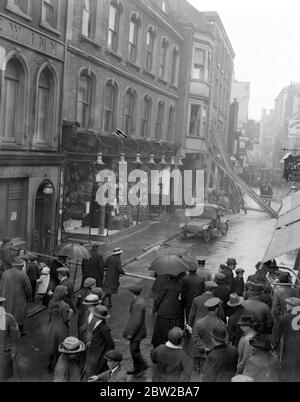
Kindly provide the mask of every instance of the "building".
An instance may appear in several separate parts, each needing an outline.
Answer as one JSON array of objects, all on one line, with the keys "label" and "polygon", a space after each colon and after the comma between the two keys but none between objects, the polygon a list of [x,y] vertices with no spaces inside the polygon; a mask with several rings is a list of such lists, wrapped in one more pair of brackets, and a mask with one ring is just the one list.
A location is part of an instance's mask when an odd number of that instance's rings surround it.
[{"label": "building", "polygon": [[238,81],[235,78],[232,82],[231,93],[231,104],[236,99],[237,102],[239,107],[238,116],[237,128],[239,129],[243,129],[247,123],[248,121],[249,106],[250,96],[250,82],[246,82]]},{"label": "building", "polygon": [[57,218],[59,214],[59,189],[63,156],[59,151],[61,127],[62,93],[64,75],[66,2],[45,0],[26,1],[6,0],[0,2],[0,70],[1,78],[0,91],[1,95],[0,106],[0,232],[1,238],[8,236],[14,239],[14,243],[22,247],[41,252],[50,252],[56,242],[58,225]]}]

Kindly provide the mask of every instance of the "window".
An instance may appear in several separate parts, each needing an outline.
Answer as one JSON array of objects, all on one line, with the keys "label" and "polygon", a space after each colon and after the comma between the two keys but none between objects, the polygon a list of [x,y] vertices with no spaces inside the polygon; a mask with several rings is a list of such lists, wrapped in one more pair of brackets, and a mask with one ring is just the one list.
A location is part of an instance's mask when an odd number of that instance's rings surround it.
[{"label": "window", "polygon": [[38,86],[37,101],[36,136],[36,143],[48,143],[50,134],[50,129],[53,123],[54,101],[54,82],[52,74],[49,69],[44,69],[39,78]]},{"label": "window", "polygon": [[83,71],[79,77],[78,90],[77,115],[77,120],[81,127],[87,129],[92,126],[92,111],[94,94],[96,83],[95,76],[87,71]]},{"label": "window", "polygon": [[119,26],[120,12],[119,8],[115,5],[111,4],[110,8],[109,17],[108,38],[108,44],[107,42],[108,48],[109,48],[115,52],[116,52],[118,48],[118,44]]},{"label": "window", "polygon": [[159,101],[158,106],[157,118],[156,127],[156,140],[158,140],[162,139],[163,128],[164,120],[164,112],[165,106],[163,102],[161,101]]},{"label": "window", "polygon": [[167,134],[167,141],[173,141],[174,137],[173,129],[174,125],[175,109],[173,105],[171,105],[169,109],[168,127]]},{"label": "window", "polygon": [[126,92],[125,109],[125,133],[129,135],[131,135],[135,130],[134,124],[135,118],[136,97],[136,93],[131,89],[127,89],[129,90]]},{"label": "window", "polygon": [[199,48],[195,48],[194,51],[193,64],[192,75],[192,79],[196,79],[199,80],[204,81],[205,75],[205,50]]},{"label": "window", "polygon": [[134,63],[135,63],[137,58],[138,36],[140,21],[138,17],[135,14],[131,16],[130,24],[129,37],[129,43],[128,56],[130,61]]},{"label": "window", "polygon": [[201,137],[201,130],[202,110],[202,105],[192,104],[190,109],[190,113],[189,132],[189,136]]},{"label": "window", "polygon": [[155,36],[155,32],[153,28],[149,28],[147,33],[146,44],[146,71],[151,72],[153,67],[153,60],[154,46]]},{"label": "window", "polygon": [[167,51],[169,44],[168,45],[168,41],[165,37],[162,42],[161,55],[160,72],[160,76],[163,80],[165,78],[166,72],[167,55]]},{"label": "window", "polygon": [[175,85],[177,84],[178,75],[179,57],[179,50],[175,47],[174,46],[173,53],[172,67],[171,76],[171,83]]},{"label": "window", "polygon": [[116,127],[116,114],[117,106],[118,92],[118,88],[117,84],[112,82],[113,81],[109,81],[106,85],[105,89],[104,104],[104,131],[109,132],[113,131]]},{"label": "window", "polygon": [[152,101],[150,97],[145,95],[142,107],[142,119],[141,132],[141,136],[144,138],[149,137],[150,131],[151,112],[152,108]]},{"label": "window", "polygon": [[6,9],[27,19],[27,20],[31,20],[32,18],[29,16],[30,12],[30,0],[7,0]]},{"label": "window", "polygon": [[82,21],[82,34],[88,37],[92,37],[92,25],[91,0],[84,0],[83,16]]},{"label": "window", "polygon": [[42,21],[41,25],[49,29],[49,28],[56,29],[58,26],[58,0],[42,0]]}]

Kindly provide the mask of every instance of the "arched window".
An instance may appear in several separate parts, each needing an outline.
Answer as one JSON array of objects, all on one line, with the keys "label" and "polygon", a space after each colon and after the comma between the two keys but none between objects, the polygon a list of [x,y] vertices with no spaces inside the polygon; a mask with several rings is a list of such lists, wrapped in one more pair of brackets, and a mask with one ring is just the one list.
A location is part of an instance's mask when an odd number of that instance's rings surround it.
[{"label": "arched window", "polygon": [[147,94],[144,98],[142,108],[142,112],[141,131],[141,136],[144,138],[149,137],[150,135],[151,114],[152,110],[152,103],[151,96],[150,98]]},{"label": "arched window", "polygon": [[155,35],[155,30],[151,27],[150,27],[147,32],[146,45],[146,63],[145,67],[146,71],[151,72],[153,67],[154,46],[155,39],[156,33]]},{"label": "arched window", "polygon": [[109,132],[113,131],[116,127],[117,108],[118,92],[118,88],[117,84],[112,82],[113,81],[108,81],[105,87],[104,104],[104,130],[105,132]]},{"label": "arched window", "polygon": [[171,84],[176,85],[177,83],[178,77],[179,59],[179,51],[177,47],[174,47],[173,52],[172,59],[172,63],[171,80]]},{"label": "arched window", "polygon": [[56,126],[56,116],[55,109],[56,111],[55,96],[55,80],[53,74],[49,68],[45,68],[40,75],[38,80],[37,95],[36,122],[35,142],[42,144],[47,144],[51,142],[51,137]]},{"label": "arched window", "polygon": [[119,33],[120,23],[120,17],[122,9],[120,2],[117,0],[113,0],[111,3],[109,12],[109,16],[108,37],[107,44],[108,48],[115,52],[117,52],[118,48],[119,37],[120,31]]},{"label": "arched window", "polygon": [[166,74],[167,53],[168,45],[169,47],[168,41],[165,37],[162,42],[161,53],[160,71],[160,76],[163,80],[165,78]]},{"label": "arched window", "polygon": [[131,89],[128,89],[126,93],[125,106],[125,133],[129,135],[131,135],[135,130],[135,120],[136,100],[136,95],[135,91],[130,88]]},{"label": "arched window", "polygon": [[79,79],[78,88],[77,114],[77,121],[81,127],[87,129],[93,126],[93,118],[94,96],[96,84],[96,80],[94,75],[85,69],[80,75]]},{"label": "arched window", "polygon": [[129,42],[128,57],[131,62],[135,63],[137,58],[138,44],[138,36],[139,32],[140,20],[136,14],[132,14],[130,21],[129,36]]},{"label": "arched window", "polygon": [[9,142],[17,142],[18,136],[23,124],[25,101],[25,72],[22,63],[16,58],[12,58],[7,62],[4,78],[3,108],[3,125],[2,136],[4,137],[4,141]]},{"label": "arched window", "polygon": [[173,105],[171,105],[169,109],[168,123],[167,134],[167,141],[173,141],[174,139],[174,125],[175,109]]},{"label": "arched window", "polygon": [[160,140],[162,139],[164,120],[165,106],[164,102],[160,101],[159,100],[158,107],[157,115],[156,130],[156,140]]}]

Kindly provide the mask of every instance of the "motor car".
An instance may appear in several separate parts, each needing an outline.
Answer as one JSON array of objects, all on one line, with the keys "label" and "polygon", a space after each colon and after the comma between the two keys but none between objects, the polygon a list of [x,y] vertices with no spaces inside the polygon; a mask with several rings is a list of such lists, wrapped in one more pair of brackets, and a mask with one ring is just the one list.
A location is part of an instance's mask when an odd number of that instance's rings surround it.
[{"label": "motor car", "polygon": [[188,222],[180,224],[181,234],[181,238],[184,239],[190,235],[199,236],[203,236],[205,242],[210,241],[212,237],[220,234],[224,237],[226,235],[229,227],[229,221],[221,218],[225,215],[225,209],[218,205],[212,204],[204,204],[204,205],[186,209],[186,214],[189,218]]}]

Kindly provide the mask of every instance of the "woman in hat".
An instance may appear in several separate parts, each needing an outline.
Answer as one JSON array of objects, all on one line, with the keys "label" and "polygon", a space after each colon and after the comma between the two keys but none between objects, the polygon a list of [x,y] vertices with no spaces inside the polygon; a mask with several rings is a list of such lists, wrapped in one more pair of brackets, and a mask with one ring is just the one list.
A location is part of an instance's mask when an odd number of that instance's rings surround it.
[{"label": "woman in hat", "polygon": [[257,322],[255,321],[254,316],[249,314],[244,314],[246,315],[241,316],[240,320],[238,324],[239,324],[243,333],[242,337],[240,339],[238,346],[238,357],[237,374],[242,374],[248,360],[252,354],[253,348],[250,343],[250,339],[251,339],[257,334],[256,330],[257,326]]},{"label": "woman in hat", "polygon": [[37,294],[42,297],[42,304],[46,306],[48,305],[47,297],[48,298],[50,297],[47,295],[47,291],[49,286],[50,280],[50,269],[45,263],[41,263],[41,275],[39,279],[37,281]]},{"label": "woman in hat", "polygon": [[246,364],[243,374],[253,378],[254,382],[279,382],[279,363],[277,357],[272,353],[272,349],[270,340],[268,336],[263,334],[259,334],[250,339],[249,343],[253,347],[252,356],[250,356]]},{"label": "woman in hat", "polygon": [[51,373],[54,368],[58,355],[58,348],[61,343],[69,334],[69,321],[71,317],[72,313],[70,307],[64,300],[67,293],[67,287],[60,285],[58,285],[53,293],[53,297],[49,304],[48,308],[49,316],[49,326],[47,329],[46,343],[49,355],[49,363],[48,368]]},{"label": "woman in hat", "polygon": [[85,350],[85,344],[79,340],[75,337],[67,337],[60,346],[58,350],[61,354],[57,361],[54,372],[54,377],[53,382],[80,382],[82,373],[82,363],[81,358],[82,354]]},{"label": "woman in hat", "polygon": [[104,282],[103,288],[105,295],[103,299],[103,303],[109,308],[112,307],[112,302],[111,298],[112,294],[117,294],[120,284],[119,279],[120,275],[124,275],[126,272],[122,267],[120,255],[124,252],[119,248],[115,248],[112,255],[108,257],[106,263],[107,269]]}]

